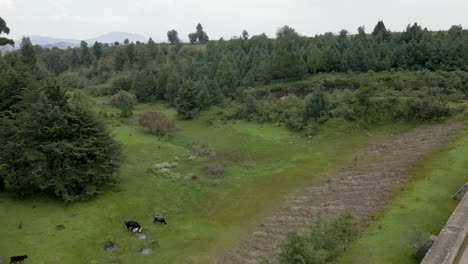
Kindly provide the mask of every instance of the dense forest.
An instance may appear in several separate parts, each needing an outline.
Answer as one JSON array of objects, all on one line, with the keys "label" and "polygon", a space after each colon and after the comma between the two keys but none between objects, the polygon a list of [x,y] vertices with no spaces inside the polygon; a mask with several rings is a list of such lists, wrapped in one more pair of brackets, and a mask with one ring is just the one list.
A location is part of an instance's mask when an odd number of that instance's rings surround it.
[{"label": "dense forest", "polygon": [[[113,140],[100,117],[89,111],[84,98],[87,94],[95,96],[112,96],[112,104],[122,111],[122,117],[130,116],[134,103],[163,102],[177,109],[179,119],[195,119],[198,113],[215,105],[222,105],[227,110],[223,118],[255,120],[261,122],[276,122],[312,134],[320,124],[331,118],[341,118],[351,121],[362,121],[366,124],[389,120],[419,121],[436,119],[450,115],[451,111],[447,103],[448,99],[459,100],[468,97],[468,31],[454,25],[446,31],[433,32],[414,23],[401,32],[390,32],[381,20],[369,34],[360,26],[356,35],[344,30],[311,37],[303,36],[287,25],[277,30],[276,38],[269,38],[264,34],[251,37],[245,29],[240,36],[227,40],[211,41],[200,23],[189,36],[190,43],[181,43],[176,30],[168,31],[168,43],[157,44],[150,38],[147,43],[117,42],[110,44],[81,42],[80,48],[58,49],[46,49],[33,45],[28,38],[23,38],[18,51],[5,54],[0,57],[0,81],[1,143],[4,148],[1,156],[2,174],[7,183],[15,188],[19,195],[27,195],[40,190],[53,192],[67,201],[96,194],[102,186],[114,180],[112,175],[121,157],[119,147]],[[10,33],[6,23],[2,20],[0,33]],[[0,45],[12,44],[11,40],[2,37]],[[58,177],[66,172],[71,177]]]},{"label": "dense forest", "polygon": [[59,49],[43,49],[38,46],[32,47],[28,39],[23,39],[21,52],[6,54],[3,59],[10,65],[16,65],[20,62],[33,64],[37,61],[36,71],[43,78],[57,78],[60,85],[66,88],[83,88],[95,95],[112,95],[121,90],[129,91],[134,94],[139,102],[163,101],[177,108],[180,118],[192,118],[198,112],[227,99],[246,100],[244,92],[246,88],[273,83],[300,80],[317,73],[326,72],[358,72],[400,70],[421,70],[458,72],[450,76],[449,80],[435,80],[442,82],[454,82],[455,88],[466,94],[466,74],[461,72],[468,67],[468,32],[459,26],[453,26],[447,31],[433,32],[416,24],[410,25],[401,33],[388,31],[381,20],[369,35],[363,27],[358,28],[358,33],[353,35],[344,29],[338,34],[328,33],[311,37],[302,36],[292,28],[285,26],[279,29],[275,39],[268,38],[265,34],[250,37],[246,30],[240,36],[227,40],[209,41],[208,35],[199,23],[195,32],[188,35],[192,45],[181,44],[176,30],[168,31],[168,39],[171,44],[157,44],[150,39],[147,43],[131,43],[127,40],[109,45],[100,43],[89,44],[82,42],[80,48],[63,50]]}]

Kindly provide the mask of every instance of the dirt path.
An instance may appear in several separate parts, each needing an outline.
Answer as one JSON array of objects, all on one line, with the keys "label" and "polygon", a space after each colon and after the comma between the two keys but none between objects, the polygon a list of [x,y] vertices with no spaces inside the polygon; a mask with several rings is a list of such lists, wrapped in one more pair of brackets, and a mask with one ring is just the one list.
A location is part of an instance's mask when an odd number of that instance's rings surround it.
[{"label": "dirt path", "polygon": [[319,215],[325,220],[329,219],[343,210],[349,210],[363,220],[367,220],[371,213],[382,207],[392,198],[392,194],[411,169],[414,163],[436,147],[445,143],[449,135],[461,128],[462,124],[443,124],[414,130],[391,136],[379,144],[369,147],[358,154],[354,163],[332,175],[326,176],[324,182],[318,185],[309,186],[289,196],[283,203],[258,225],[255,231],[236,245],[233,249],[222,256],[219,263],[258,263],[263,257],[274,262],[278,253],[278,243],[284,240],[287,234],[292,231],[302,231],[307,230]]}]

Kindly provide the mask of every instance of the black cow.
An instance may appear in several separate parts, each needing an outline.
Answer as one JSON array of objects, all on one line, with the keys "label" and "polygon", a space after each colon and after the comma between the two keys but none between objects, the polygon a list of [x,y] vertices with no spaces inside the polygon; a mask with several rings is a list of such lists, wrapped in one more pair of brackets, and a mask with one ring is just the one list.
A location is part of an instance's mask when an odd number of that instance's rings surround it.
[{"label": "black cow", "polygon": [[162,217],[157,217],[159,216],[155,217],[154,218],[153,224],[154,223],[166,224],[167,226],[167,224],[166,220]]},{"label": "black cow", "polygon": [[142,232],[142,228],[140,224],[135,221],[124,221],[125,226],[126,228],[131,230],[131,232],[135,233],[137,232],[141,233]]},{"label": "black cow", "polygon": [[24,260],[28,258],[28,256],[27,255],[24,255],[20,256],[12,256],[10,259],[10,264],[15,263],[23,263]]}]

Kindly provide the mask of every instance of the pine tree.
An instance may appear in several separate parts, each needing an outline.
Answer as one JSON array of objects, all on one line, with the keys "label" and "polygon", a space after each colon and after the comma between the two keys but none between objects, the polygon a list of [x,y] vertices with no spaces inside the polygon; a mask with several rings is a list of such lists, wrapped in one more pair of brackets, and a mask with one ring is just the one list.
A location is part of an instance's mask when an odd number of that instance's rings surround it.
[{"label": "pine tree", "polygon": [[[10,29],[7,25],[5,21],[0,16],[0,34],[4,33],[8,35],[10,33]],[[12,45],[12,46],[16,43],[11,39],[9,39],[4,37],[0,37],[0,47],[3,46],[8,45]]]},{"label": "pine tree", "polygon": [[315,91],[309,98],[306,104],[304,114],[304,119],[307,121],[311,119],[312,119],[316,122],[317,122],[328,114],[330,108],[330,104],[329,100],[325,94],[326,93],[324,93],[320,91]]},{"label": "pine tree", "polygon": [[209,83],[208,78],[203,78],[205,79],[196,82],[195,84],[196,88],[195,89],[197,92],[196,99],[195,97],[197,107],[198,109],[203,110],[208,109],[213,103],[212,96],[209,89]]},{"label": "pine tree", "polygon": [[225,95],[232,96],[236,93],[235,88],[237,87],[238,83],[238,77],[237,73],[232,65],[229,61],[227,57],[226,56],[221,59],[221,60],[218,65],[216,73],[216,79]]},{"label": "pine tree", "polygon": [[281,49],[274,52],[271,63],[272,67],[272,74],[273,78],[278,79],[301,79],[305,75],[307,68],[305,63],[302,57],[297,54],[290,53],[290,52],[284,49]]},{"label": "pine tree", "polygon": [[134,64],[136,59],[136,55],[135,44],[133,42],[127,45],[126,46],[126,52],[125,50],[128,60],[129,64],[132,65]]},{"label": "pine tree", "polygon": [[102,43],[96,41],[93,46],[93,54],[96,58],[98,60],[102,57],[103,53],[103,47]]},{"label": "pine tree", "polygon": [[170,104],[171,106],[175,106],[176,97],[177,97],[180,87],[182,84],[182,79],[175,71],[171,71],[171,72],[168,77],[164,97]]},{"label": "pine tree", "polygon": [[138,72],[135,76],[133,83],[133,89],[137,98],[139,102],[147,102],[154,101],[156,98],[157,85],[158,80],[156,75],[152,71],[148,70],[143,70]]},{"label": "pine tree", "polygon": [[114,173],[119,166],[121,154],[120,147],[112,138],[105,125],[90,112],[81,108],[74,108],[69,105],[64,91],[53,83],[48,83],[45,87],[36,93],[35,102],[23,111],[12,124],[16,132],[9,138],[0,155],[5,165],[4,170],[5,180],[15,191],[18,196],[30,195],[39,191],[52,193],[64,200],[69,201],[87,198],[98,193],[105,185],[115,181]]},{"label": "pine tree", "polygon": [[255,73],[256,79],[264,84],[269,84],[272,78],[272,72],[271,61],[270,57],[266,54],[263,54],[263,56],[261,56],[257,65],[255,68]]},{"label": "pine tree", "polygon": [[123,71],[125,64],[128,60],[127,53],[122,48],[118,48],[118,49],[114,57],[114,69],[117,71]]},{"label": "pine tree", "polygon": [[80,46],[80,62],[82,66],[88,67],[92,62],[92,58],[89,50],[88,45],[85,41],[81,41]]},{"label": "pine tree", "polygon": [[29,38],[26,37],[22,39],[20,53],[20,59],[23,65],[29,69],[33,69],[37,67],[37,62],[36,53],[32,44]]},{"label": "pine tree", "polygon": [[191,80],[185,80],[179,90],[175,103],[177,114],[180,119],[193,119],[198,111],[196,102],[196,98],[197,94],[195,89],[194,84]]},{"label": "pine tree", "polygon": [[310,73],[315,73],[322,67],[323,61],[321,51],[315,46],[313,47],[312,47],[309,53],[307,58],[307,62],[308,68]]}]

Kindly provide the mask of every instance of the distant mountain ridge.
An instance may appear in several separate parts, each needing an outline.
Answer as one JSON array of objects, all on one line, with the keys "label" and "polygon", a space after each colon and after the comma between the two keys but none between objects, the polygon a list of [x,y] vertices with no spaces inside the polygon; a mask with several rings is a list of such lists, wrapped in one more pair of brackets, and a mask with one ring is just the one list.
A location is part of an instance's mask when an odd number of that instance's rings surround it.
[{"label": "distant mountain ridge", "polygon": [[129,41],[133,41],[134,42],[138,41],[143,42],[147,42],[148,38],[142,35],[133,33],[123,32],[111,32],[104,34],[95,38],[85,40],[88,44],[93,43],[97,41],[103,43],[113,43],[117,41],[122,43],[125,39],[129,39]]},{"label": "distant mountain ridge", "polygon": [[[84,40],[89,46],[93,45],[97,41],[103,43],[111,43],[118,42],[122,43],[126,38],[131,42],[141,41],[139,42],[146,42],[149,40],[144,36],[139,34],[124,32],[109,32],[94,38]],[[63,49],[70,47],[79,47],[81,40],[75,39],[56,38],[52,37],[36,35],[30,35],[29,37],[33,45],[38,45],[45,48],[51,48],[55,47]],[[21,40],[15,40],[15,47],[10,47],[6,50],[15,50],[20,48]]]}]

